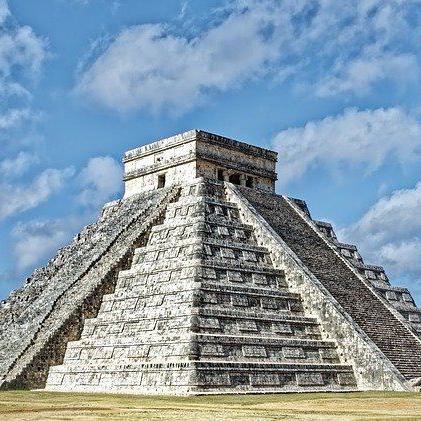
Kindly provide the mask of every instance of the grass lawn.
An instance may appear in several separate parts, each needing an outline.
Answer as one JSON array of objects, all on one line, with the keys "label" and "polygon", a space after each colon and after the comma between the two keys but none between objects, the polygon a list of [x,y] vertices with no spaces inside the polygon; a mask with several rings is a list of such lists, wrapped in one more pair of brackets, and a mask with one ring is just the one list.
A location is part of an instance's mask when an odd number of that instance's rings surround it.
[{"label": "grass lawn", "polygon": [[140,420],[176,420],[180,421],[201,420],[275,420],[279,419],[332,420],[388,420],[392,419],[421,420],[421,393],[372,392],[257,395],[240,395],[184,397],[157,397],[97,394],[76,394],[22,391],[0,392],[0,420],[91,420],[95,419]]}]

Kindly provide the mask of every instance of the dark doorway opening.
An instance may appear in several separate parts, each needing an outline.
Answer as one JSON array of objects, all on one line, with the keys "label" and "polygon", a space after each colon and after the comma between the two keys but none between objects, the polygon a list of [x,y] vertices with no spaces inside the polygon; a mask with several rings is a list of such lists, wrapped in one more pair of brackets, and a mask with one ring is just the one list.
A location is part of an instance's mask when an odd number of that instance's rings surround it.
[{"label": "dark doorway opening", "polygon": [[160,174],[162,175],[158,175],[158,188],[162,188],[165,187],[166,182],[166,178],[165,174]]},{"label": "dark doorway opening", "polygon": [[235,173],[229,176],[229,182],[230,182],[234,184],[238,185],[242,184],[240,182],[240,175],[241,174]]},{"label": "dark doorway opening", "polygon": [[250,188],[254,187],[254,178],[250,176],[247,176],[246,181],[246,187],[250,187]]},{"label": "dark doorway opening", "polygon": [[224,171],[222,169],[218,169],[217,172],[217,176],[219,181],[224,181]]}]

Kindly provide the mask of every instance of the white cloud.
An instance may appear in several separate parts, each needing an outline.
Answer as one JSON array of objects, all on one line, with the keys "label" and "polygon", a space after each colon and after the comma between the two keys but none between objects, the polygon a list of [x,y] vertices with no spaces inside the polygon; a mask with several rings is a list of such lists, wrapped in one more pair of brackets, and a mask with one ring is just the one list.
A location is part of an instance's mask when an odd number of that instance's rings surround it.
[{"label": "white cloud", "polygon": [[[58,247],[64,246],[79,229],[96,218],[99,210],[111,197],[121,190],[122,184],[122,169],[119,163],[110,157],[93,157],[74,179],[74,183],[78,184],[81,191],[77,196],[77,202],[83,206],[79,213],[69,213],[66,217],[47,219],[38,219],[17,223],[11,233],[14,241],[13,250],[15,258],[14,273],[22,273],[22,271],[32,270],[39,262],[55,253]],[[3,183],[0,187],[0,220],[12,214],[32,208],[47,200],[52,194],[57,193],[68,179],[74,175],[73,167],[62,170],[48,169],[42,172],[31,185],[23,187]],[[21,152],[14,160],[6,160],[0,163],[0,171],[11,172],[20,172],[19,166],[27,164],[30,157]]]},{"label": "white cloud", "polygon": [[359,111],[353,107],[344,111],[341,115],[327,117],[321,120],[308,122],[302,127],[285,129],[276,135],[272,144],[274,149],[279,152],[279,165],[280,181],[285,184],[300,177],[311,168],[321,167],[335,170],[346,165],[362,166],[366,174],[376,170],[390,157],[397,160],[402,164],[421,159],[421,125],[417,120],[400,108],[394,108]]},{"label": "white cloud", "polygon": [[320,96],[328,96],[348,92],[352,92],[358,95],[364,95],[370,92],[376,83],[386,80],[392,80],[397,84],[402,84],[417,83],[419,68],[416,56],[412,54],[391,54],[383,53],[376,56],[367,55],[361,56],[353,60],[338,64],[331,75],[319,82],[316,87],[316,93]]},{"label": "white cloud", "polygon": [[26,124],[30,125],[39,118],[39,114],[32,110],[30,105],[31,95],[31,89],[39,73],[47,55],[47,44],[46,40],[36,35],[31,27],[19,25],[16,20],[11,14],[6,1],[0,0],[0,142],[6,142],[6,146],[10,143],[20,142],[16,136],[12,136],[10,131],[18,129],[27,130]]},{"label": "white cloud", "polygon": [[34,114],[31,110],[27,109],[10,109],[5,113],[0,116],[0,131],[4,130],[8,130],[20,126],[24,121],[32,120],[36,118]]},{"label": "white cloud", "polygon": [[[419,4],[418,0],[395,1],[375,0],[352,0],[346,3],[323,0],[313,1],[237,0],[221,11],[221,16],[194,36],[182,34],[163,24],[139,25],[124,29],[80,76],[76,90],[90,99],[107,107],[123,111],[138,109],[153,111],[168,109],[173,112],[182,112],[194,106],[213,90],[223,91],[241,86],[244,82],[271,74],[279,81],[287,77],[311,87],[311,91],[323,96],[347,92],[365,94],[379,81],[390,80],[403,84],[417,81],[419,45],[408,41],[411,30],[417,26],[418,15],[411,9]],[[303,69],[299,73],[290,69]],[[403,46],[410,51],[402,51]]]},{"label": "white cloud", "polygon": [[384,265],[392,268],[393,272],[398,275],[405,275],[412,274],[418,281],[421,274],[421,238],[415,238],[407,241],[388,243],[382,246],[380,256]]},{"label": "white cloud", "polygon": [[57,192],[63,187],[65,180],[72,176],[75,171],[70,167],[62,170],[52,169],[46,169],[30,184],[26,186],[19,185],[15,185],[4,182],[0,184],[0,220],[16,213],[22,212],[35,207],[44,202],[53,194]]},{"label": "white cloud", "polygon": [[7,158],[0,162],[0,174],[6,177],[15,176],[20,176],[26,171],[34,164],[39,163],[39,159],[36,155],[26,152],[22,151],[14,158]]},{"label": "white cloud", "polygon": [[[14,23],[7,24],[7,19],[11,14],[5,1],[0,0],[0,95],[29,95],[28,90],[24,87],[22,75],[27,76],[30,80],[37,76],[44,61],[47,55],[47,44],[46,40],[36,35],[30,26],[20,26]],[[20,74],[19,78],[15,74],[16,70]]]},{"label": "white cloud", "polygon": [[121,165],[111,157],[107,156],[103,157],[95,157],[90,159],[85,167],[81,171],[78,178],[82,187],[82,191],[78,196],[78,200],[82,205],[90,207],[97,207],[101,206],[112,197],[112,196],[121,191],[122,185],[122,177],[123,173]]},{"label": "white cloud", "polygon": [[[30,267],[52,253],[59,246],[67,242],[74,233],[82,226],[95,218],[99,209],[113,196],[121,190],[122,184],[122,169],[119,163],[112,158],[107,156],[91,158],[75,179],[82,191],[77,195],[77,202],[82,205],[82,212],[75,214],[71,214],[62,219],[40,220],[36,219],[25,223],[18,223],[12,233],[15,241],[14,249],[16,257],[16,264],[15,268],[18,272]],[[30,185],[14,184],[4,181],[0,185],[0,220],[35,207],[44,202],[63,188],[66,181],[76,174],[72,166],[61,170],[55,169],[47,169],[40,173]],[[0,171],[5,176],[17,176],[22,174],[27,166],[33,164],[34,160],[29,154],[22,152],[13,159],[7,159],[0,162]]]},{"label": "white cloud", "polygon": [[421,182],[418,182],[414,188],[398,190],[380,199],[353,225],[340,231],[340,238],[357,243],[367,261],[385,265],[393,276],[408,276],[416,279],[421,277]]},{"label": "white cloud", "polygon": [[10,13],[7,2],[6,0],[0,0],[0,25],[2,25],[5,21],[7,17],[8,17]]},{"label": "white cloud", "polygon": [[213,89],[226,90],[258,74],[266,62],[278,55],[277,49],[271,49],[271,43],[266,43],[260,31],[264,28],[264,18],[251,13],[233,16],[200,37],[190,40],[169,34],[166,27],[162,25],[144,25],[132,27],[121,32],[112,44],[83,75],[78,86],[78,91],[109,107],[124,111],[135,108],[145,108],[154,111],[169,107],[175,107],[172,111],[177,112],[189,109],[199,101],[206,90]]},{"label": "white cloud", "polygon": [[6,77],[11,73],[13,66],[20,66],[34,73],[38,73],[46,55],[45,46],[45,41],[35,35],[31,27],[27,26],[23,26],[14,30],[1,34],[0,39],[0,70]]},{"label": "white cloud", "polygon": [[12,232],[12,236],[15,242],[13,251],[16,259],[15,263],[17,271],[22,271],[31,268],[41,260],[46,258],[55,252],[60,247],[66,244],[70,239],[74,230],[80,228],[80,221],[69,218],[64,219],[33,220],[26,223],[20,223],[16,225]]}]

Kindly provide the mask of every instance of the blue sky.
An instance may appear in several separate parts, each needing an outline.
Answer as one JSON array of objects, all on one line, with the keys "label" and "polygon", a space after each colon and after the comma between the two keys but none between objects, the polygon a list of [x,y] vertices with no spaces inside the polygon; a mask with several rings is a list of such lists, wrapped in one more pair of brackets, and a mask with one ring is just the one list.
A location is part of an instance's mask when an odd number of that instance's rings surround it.
[{"label": "blue sky", "polygon": [[305,199],[315,218],[332,221],[342,240],[357,243],[367,262],[384,265],[393,282],[409,287],[421,303],[421,129],[420,76],[421,54],[420,39],[421,3],[417,0],[352,0],[345,2],[323,0],[281,1],[164,0],[151,2],[132,0],[0,0],[0,299],[19,286],[34,268],[44,265],[59,247],[67,243],[84,225],[94,221],[103,203],[121,196],[121,156],[125,150],[195,127],[279,151],[278,192]]}]

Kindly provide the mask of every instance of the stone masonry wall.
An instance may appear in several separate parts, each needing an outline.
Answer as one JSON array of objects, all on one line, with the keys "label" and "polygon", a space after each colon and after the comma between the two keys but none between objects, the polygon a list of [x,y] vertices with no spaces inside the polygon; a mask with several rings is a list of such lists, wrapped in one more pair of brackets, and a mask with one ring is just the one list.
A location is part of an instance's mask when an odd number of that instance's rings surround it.
[{"label": "stone masonry wall", "polygon": [[222,184],[198,180],[192,185],[183,185],[178,200],[168,205],[162,224],[153,226],[146,245],[136,249],[130,270],[120,271],[114,293],[104,296],[97,317],[86,321],[80,339],[68,343],[63,363],[50,369],[46,390],[151,394],[256,393],[303,391],[355,390],[355,381],[351,366],[340,363],[334,341],[321,339],[317,320],[307,317],[298,294],[289,291],[282,271],[274,269],[266,249],[256,245],[253,229],[241,222],[236,205],[226,201]]},{"label": "stone masonry wall", "polygon": [[[314,276],[297,256],[261,215],[261,208],[257,211],[244,195],[255,193],[250,189],[238,188],[230,184],[226,183],[227,194],[230,200],[238,205],[243,220],[254,227],[259,244],[264,244],[269,249],[273,262],[277,268],[285,270],[288,281],[292,289],[301,294],[304,304],[304,308],[321,321],[323,337],[335,340],[337,344],[341,361],[353,365],[359,390],[408,390],[409,388],[404,378],[372,341],[350,317],[318,279]],[[280,196],[266,195],[260,198],[261,205],[269,205],[269,200],[280,200]],[[277,218],[283,218],[279,213]]]},{"label": "stone masonry wall", "polygon": [[304,202],[300,200],[288,198],[291,205],[297,209],[314,229],[318,232],[329,245],[335,249],[337,253],[351,265],[358,275],[363,277],[371,288],[377,295],[404,324],[417,335],[421,337],[421,308],[417,307],[414,299],[408,289],[391,284],[389,279],[383,267],[366,263],[358,250],[357,245],[343,243],[339,241],[331,224],[327,222],[314,220],[311,216]]},{"label": "stone masonry wall", "polygon": [[16,378],[3,385],[2,389],[23,389],[32,388],[39,389],[45,386],[50,366],[58,365],[62,363],[68,342],[76,340],[80,337],[84,323],[88,319],[96,317],[104,294],[112,293],[114,290],[118,272],[117,270],[113,270],[93,292],[92,294],[85,299],[83,303],[68,319],[48,341],[42,349]]},{"label": "stone masonry wall", "polygon": [[[36,273],[37,278],[3,304],[1,316],[2,331],[0,333],[0,371],[2,387],[14,386],[25,387],[38,387],[44,380],[49,361],[60,361],[65,344],[60,344],[59,338],[63,338],[67,341],[77,335],[81,328],[80,322],[85,318],[95,314],[101,300],[101,294],[112,289],[114,273],[126,264],[134,248],[156,220],[160,218],[168,202],[174,199],[178,189],[163,189],[147,194],[139,195],[106,208],[102,217],[97,223],[84,230],[66,250],[59,253],[64,263],[55,271],[44,270]],[[42,278],[39,273],[55,273],[51,278]],[[49,346],[53,350],[50,355],[47,350]],[[20,306],[21,301],[30,303]],[[29,374],[37,371],[42,374]],[[99,291],[99,297],[94,295]]]}]

